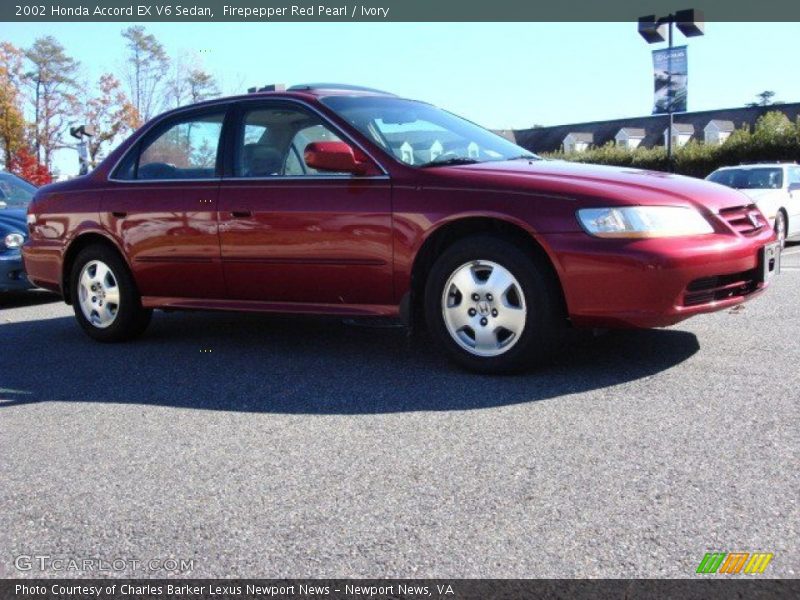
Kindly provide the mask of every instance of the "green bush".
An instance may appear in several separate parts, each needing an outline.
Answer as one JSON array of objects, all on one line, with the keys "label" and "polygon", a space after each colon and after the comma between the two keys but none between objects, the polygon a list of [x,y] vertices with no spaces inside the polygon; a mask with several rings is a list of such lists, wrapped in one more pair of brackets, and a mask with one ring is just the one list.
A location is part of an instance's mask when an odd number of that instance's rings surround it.
[{"label": "green bush", "polygon": [[[753,132],[746,126],[736,129],[722,145],[709,145],[693,140],[683,146],[673,149],[674,172],[702,178],[720,167],[752,162],[780,161],[800,162],[800,119],[793,124],[782,112],[772,111],[759,118]],[[561,151],[543,154],[544,157],[577,162],[630,167],[668,172],[669,166],[665,147],[627,149],[619,147],[612,141],[601,147],[592,147],[583,152],[565,153]]]}]

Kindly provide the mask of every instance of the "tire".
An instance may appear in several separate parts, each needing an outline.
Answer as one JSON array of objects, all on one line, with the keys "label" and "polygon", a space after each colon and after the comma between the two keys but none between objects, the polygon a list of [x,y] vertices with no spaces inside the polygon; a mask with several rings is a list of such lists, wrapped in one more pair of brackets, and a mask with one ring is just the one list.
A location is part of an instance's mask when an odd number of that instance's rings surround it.
[{"label": "tire", "polygon": [[426,322],[434,340],[456,363],[472,371],[489,374],[516,372],[532,366],[551,355],[560,343],[566,324],[558,281],[549,265],[502,239],[491,235],[475,235],[456,242],[445,251],[434,264],[427,279],[424,298]]},{"label": "tire", "polygon": [[113,250],[103,245],[91,245],[80,251],[73,264],[70,279],[70,292],[77,321],[86,333],[95,340],[102,342],[117,342],[131,339],[141,334],[149,324],[153,310],[144,309],[134,281],[130,272],[122,258]]},{"label": "tire", "polygon": [[787,233],[787,225],[788,225],[786,217],[782,209],[776,213],[775,222],[775,232],[779,242],[781,250],[785,247]]}]

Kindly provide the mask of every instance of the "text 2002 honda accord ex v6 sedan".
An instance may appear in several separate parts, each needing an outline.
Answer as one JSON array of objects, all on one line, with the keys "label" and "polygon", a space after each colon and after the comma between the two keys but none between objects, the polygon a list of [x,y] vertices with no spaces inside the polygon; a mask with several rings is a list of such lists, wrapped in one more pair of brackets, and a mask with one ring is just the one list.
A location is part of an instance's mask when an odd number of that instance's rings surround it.
[{"label": "text 2002 honda accord ex v6 sedan", "polygon": [[659,173],[545,161],[506,140],[431,105],[353,86],[310,85],[211,101],[167,112],[143,126],[88,176],[41,188],[28,210],[30,237],[24,247],[25,268],[35,284],[62,293],[84,330],[96,340],[117,342],[143,332],[154,308],[245,310],[343,315],[423,316],[436,342],[460,364],[479,371],[496,372],[523,367],[549,351],[563,327],[649,327],[670,325],[690,316],[738,304],[762,291],[779,260],[772,230],[758,208],[741,193],[716,184]]}]

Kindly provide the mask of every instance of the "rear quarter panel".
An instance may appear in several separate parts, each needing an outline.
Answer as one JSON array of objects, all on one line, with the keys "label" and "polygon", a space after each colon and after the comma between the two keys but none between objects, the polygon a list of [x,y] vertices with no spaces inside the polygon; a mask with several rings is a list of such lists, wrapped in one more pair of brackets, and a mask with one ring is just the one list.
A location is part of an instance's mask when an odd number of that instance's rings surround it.
[{"label": "rear quarter panel", "polygon": [[36,220],[30,227],[30,240],[23,249],[25,267],[29,277],[35,284],[45,288],[61,292],[62,268],[64,257],[70,245],[80,236],[89,232],[105,234],[101,225],[99,215],[102,193],[100,189],[88,185],[84,187],[44,189],[40,191],[30,209],[28,214],[35,214]]}]

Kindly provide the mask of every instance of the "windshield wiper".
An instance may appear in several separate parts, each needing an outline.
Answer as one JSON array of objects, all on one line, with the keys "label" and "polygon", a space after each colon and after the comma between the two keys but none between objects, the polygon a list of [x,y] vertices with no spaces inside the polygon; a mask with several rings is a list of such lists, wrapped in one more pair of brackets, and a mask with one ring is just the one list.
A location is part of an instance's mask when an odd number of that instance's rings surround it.
[{"label": "windshield wiper", "polygon": [[442,160],[435,160],[419,165],[419,168],[424,168],[440,166],[476,164],[482,161],[466,157],[453,157]]},{"label": "windshield wiper", "polygon": [[529,155],[520,155],[512,157],[504,160],[542,160],[541,157],[531,154]]}]

